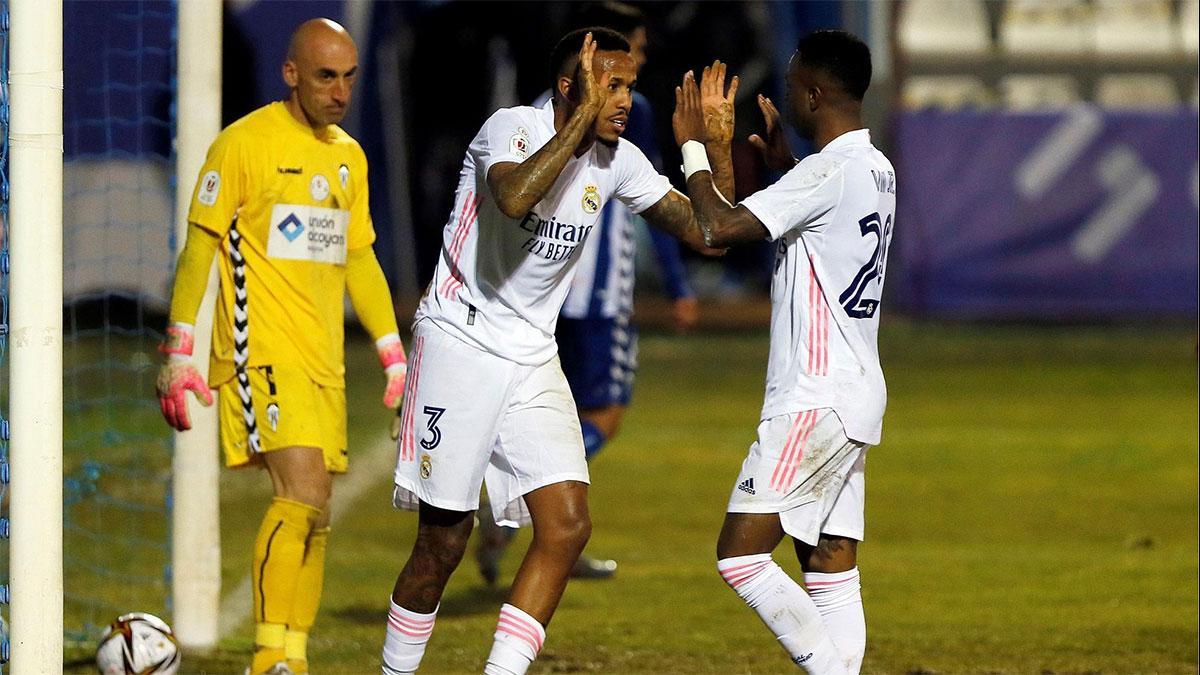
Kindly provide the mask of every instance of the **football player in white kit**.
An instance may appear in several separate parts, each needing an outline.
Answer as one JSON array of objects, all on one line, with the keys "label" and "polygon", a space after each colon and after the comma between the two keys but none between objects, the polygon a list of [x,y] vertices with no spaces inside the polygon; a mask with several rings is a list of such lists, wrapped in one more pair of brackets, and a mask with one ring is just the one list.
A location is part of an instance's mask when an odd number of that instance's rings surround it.
[{"label": "football player in white kit", "polygon": [[[798,133],[812,141],[817,152],[796,163],[778,127],[779,114],[767,98],[758,98],[769,128],[765,138],[751,138],[769,162],[788,171],[780,180],[732,207],[715,188],[702,143],[707,140],[700,91],[687,79],[678,90],[674,129],[683,152],[688,193],[709,246],[726,246],[768,239],[778,242],[771,293],[772,315],[765,399],[756,436],[734,484],[717,548],[720,575],[771,629],[794,663],[812,674],[858,672],[865,649],[865,626],[856,561],[857,543],[863,539],[864,459],[868,447],[879,443],[886,394],[877,351],[878,312],[895,211],[895,175],[890,161],[873,146],[862,120],[861,103],[872,73],[869,49],[857,38],[842,31],[821,31],[801,38],[788,70],[788,111]],[[772,561],[771,552],[790,534],[804,574],[806,591]]]},{"label": "football player in white kit", "polygon": [[709,253],[687,197],[672,188],[634,144],[620,138],[627,122],[637,70],[626,39],[609,29],[593,28],[568,33],[551,54],[554,96],[544,107],[511,107],[492,114],[468,148],[436,271],[415,315],[409,378],[402,411],[394,499],[396,506],[419,510],[417,538],[392,594],[383,654],[383,674],[415,672],[431,634],[443,589],[464,553],[485,480],[495,521],[506,526],[533,525],[533,538],[501,613],[484,673],[523,674],[537,655],[572,568],[591,532],[587,503],[588,473],[576,407],[558,361],[554,326],[570,284],[579,247],[595,245],[590,237],[605,202],[615,197],[650,223]]}]

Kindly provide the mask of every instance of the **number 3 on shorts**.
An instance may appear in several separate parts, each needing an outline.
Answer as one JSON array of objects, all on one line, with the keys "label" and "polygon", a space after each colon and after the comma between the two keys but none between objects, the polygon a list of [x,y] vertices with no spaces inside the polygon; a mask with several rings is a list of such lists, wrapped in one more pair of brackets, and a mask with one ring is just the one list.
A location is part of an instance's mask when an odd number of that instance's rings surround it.
[{"label": "number 3 on shorts", "polygon": [[424,406],[423,411],[429,417],[427,425],[427,430],[432,433],[427,437],[423,437],[420,442],[421,447],[427,450],[433,450],[439,445],[441,438],[441,432],[437,425],[446,408],[431,406]]}]

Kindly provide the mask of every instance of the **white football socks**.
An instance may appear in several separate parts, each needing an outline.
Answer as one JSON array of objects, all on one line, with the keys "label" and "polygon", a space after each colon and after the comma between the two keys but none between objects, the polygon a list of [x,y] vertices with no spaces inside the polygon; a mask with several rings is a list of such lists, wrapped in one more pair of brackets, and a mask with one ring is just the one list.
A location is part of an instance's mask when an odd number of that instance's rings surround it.
[{"label": "white football socks", "polygon": [[860,588],[859,571],[855,568],[846,572],[832,573],[805,573],[804,580],[808,593],[820,612],[829,635],[843,657],[848,671],[852,673],[858,673],[864,656],[866,641],[866,627]]},{"label": "white football socks", "polygon": [[387,630],[382,655],[382,675],[407,675],[415,672],[422,658],[430,636],[433,630],[437,609],[427,614],[414,612],[397,605],[389,596],[389,610]]},{"label": "white football socks", "polygon": [[722,577],[759,616],[786,650],[795,664],[811,674],[845,674],[846,670],[843,659],[830,637],[818,609],[809,595],[772,560],[770,554],[756,554],[721,559],[717,565]]},{"label": "white football socks", "polygon": [[484,675],[523,675],[537,655],[545,639],[545,631],[541,623],[524,611],[507,603],[501,607],[492,649],[484,669]]}]

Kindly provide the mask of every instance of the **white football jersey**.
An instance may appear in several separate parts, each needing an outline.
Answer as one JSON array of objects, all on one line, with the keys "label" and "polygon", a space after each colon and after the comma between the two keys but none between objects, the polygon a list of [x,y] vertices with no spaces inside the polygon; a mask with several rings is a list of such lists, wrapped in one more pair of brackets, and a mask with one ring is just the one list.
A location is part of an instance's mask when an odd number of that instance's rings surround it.
[{"label": "white football jersey", "polygon": [[804,159],[778,181],[741,202],[765,225],[778,245],[774,263],[769,357],[762,419],[799,411],[831,407],[842,421],[849,439],[873,445],[879,443],[887,392],[878,356],[877,338],[887,253],[894,226],[896,200],[894,166],[871,143],[869,132],[865,128],[840,135],[820,151]]},{"label": "white football jersey", "polygon": [[496,355],[526,365],[542,364],[557,354],[554,331],[582,247],[595,245],[593,233],[605,202],[615,197],[636,214],[655,204],[672,188],[667,178],[659,174],[636,146],[622,138],[614,148],[596,141],[581,157],[572,157],[543,199],[519,219],[508,218],[497,207],[486,182],[487,171],[498,162],[524,162],[555,135],[552,101],[539,108],[521,106],[499,110],[490,117],[470,144],[460,174],[454,207],[443,233],[443,245],[434,276],[419,306],[414,321],[428,318],[459,339]]}]

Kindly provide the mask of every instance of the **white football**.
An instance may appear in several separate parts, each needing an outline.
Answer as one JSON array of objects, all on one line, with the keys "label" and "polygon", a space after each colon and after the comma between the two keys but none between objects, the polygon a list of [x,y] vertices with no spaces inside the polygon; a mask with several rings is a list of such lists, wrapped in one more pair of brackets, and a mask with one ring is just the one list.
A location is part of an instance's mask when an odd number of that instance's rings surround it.
[{"label": "white football", "polygon": [[121,615],[107,627],[100,640],[96,655],[96,663],[101,675],[174,675],[179,668],[181,657],[177,643],[171,629],[164,621],[150,614],[137,612]]}]

